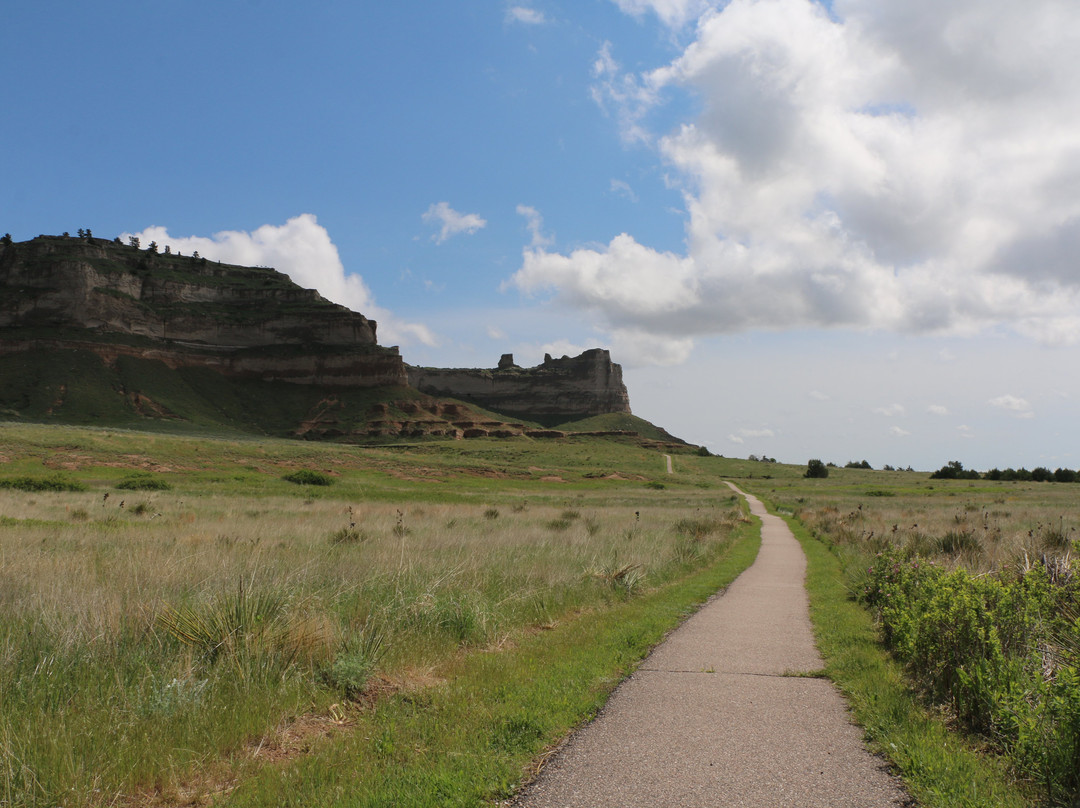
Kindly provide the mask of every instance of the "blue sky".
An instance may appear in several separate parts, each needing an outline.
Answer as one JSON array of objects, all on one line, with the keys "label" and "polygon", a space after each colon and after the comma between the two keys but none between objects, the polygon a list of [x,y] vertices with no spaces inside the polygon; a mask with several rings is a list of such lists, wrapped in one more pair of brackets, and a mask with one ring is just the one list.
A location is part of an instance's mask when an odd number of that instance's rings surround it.
[{"label": "blue sky", "polygon": [[719,453],[935,468],[955,458],[970,466],[1080,466],[1077,419],[1080,318],[1080,7],[1054,0],[953,0],[834,0],[827,8],[810,0],[560,0],[293,3],[251,0],[68,3],[44,0],[7,9],[0,36],[4,107],[0,117],[0,230],[20,239],[89,227],[100,237],[132,233],[224,260],[276,266],[299,282],[380,321],[380,338],[416,365],[490,366],[511,350],[522,364],[602,345],[623,365],[635,412]]}]

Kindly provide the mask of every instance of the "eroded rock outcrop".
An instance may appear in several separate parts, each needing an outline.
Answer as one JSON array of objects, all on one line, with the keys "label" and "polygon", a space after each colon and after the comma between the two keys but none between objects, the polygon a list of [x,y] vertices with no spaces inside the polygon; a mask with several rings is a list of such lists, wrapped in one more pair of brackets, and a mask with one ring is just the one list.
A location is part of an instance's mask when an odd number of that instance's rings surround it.
[{"label": "eroded rock outcrop", "polygon": [[608,350],[592,348],[578,356],[554,359],[548,354],[542,364],[532,368],[523,368],[514,364],[512,355],[504,354],[495,369],[443,369],[406,366],[410,385],[428,395],[461,400],[494,411],[542,423],[552,424],[599,414],[630,412],[628,393],[622,379],[622,367],[612,362]]},{"label": "eroded rock outcrop", "polygon": [[360,386],[406,385],[404,366],[396,349],[377,345],[375,322],[292,282],[287,276],[272,269],[225,265],[195,257],[157,253],[101,239],[42,236],[27,242],[0,245],[0,349],[7,352],[28,348],[67,347],[93,351],[107,360],[121,354],[157,357],[171,367],[207,366],[226,374],[300,383]]},{"label": "eroded rock outcrop", "polygon": [[[305,409],[293,434],[306,437],[515,437],[558,438],[564,433],[535,428],[603,414],[631,412],[621,369],[604,349],[592,349],[576,357],[551,358],[534,368],[521,368],[505,353],[494,369],[436,369],[405,366],[396,348],[378,346],[375,322],[292,282],[287,276],[270,268],[224,265],[198,257],[159,252],[81,235],[43,236],[19,244],[0,238],[0,357],[30,381],[26,363],[50,363],[59,355],[84,357],[51,382],[59,390],[101,360],[106,375],[95,381],[102,396],[128,400],[132,412],[144,417],[171,417],[201,395],[203,386],[183,387],[186,398],[176,398],[163,377],[150,384],[151,366],[190,375],[210,370],[236,384],[287,382],[311,387],[317,404]],[[507,417],[505,422],[450,403],[396,404],[385,412],[355,413],[356,388],[391,388],[410,386],[433,398],[454,398]],[[31,413],[31,396],[13,393],[13,411]],[[88,399],[80,405],[83,420],[96,417],[96,404]],[[236,412],[232,419],[262,423],[258,415]],[[56,394],[73,407],[76,397]],[[141,372],[127,372],[141,361]]]}]

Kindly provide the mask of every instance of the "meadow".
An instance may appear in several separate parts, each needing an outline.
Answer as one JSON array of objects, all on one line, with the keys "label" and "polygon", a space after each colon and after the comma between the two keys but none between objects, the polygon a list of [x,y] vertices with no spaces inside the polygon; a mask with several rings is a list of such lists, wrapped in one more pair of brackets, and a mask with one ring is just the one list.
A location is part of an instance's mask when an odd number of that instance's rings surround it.
[{"label": "meadow", "polygon": [[[751,561],[756,547],[752,525],[708,458],[680,454],[670,477],[661,454],[626,440],[570,439],[556,443],[479,441],[373,448],[267,440],[211,439],[106,430],[0,424],[0,806],[178,805],[207,803],[304,804],[313,788],[294,786],[297,771],[329,790],[319,804],[470,804],[509,795],[532,761],[601,703],[604,695],[672,625]],[[340,782],[344,755],[352,781]]]},{"label": "meadow", "polygon": [[730,478],[788,518],[808,553],[812,614],[829,676],[841,687],[875,749],[890,759],[921,803],[929,806],[1066,805],[1076,797],[1080,722],[1077,534],[1080,510],[1072,484],[932,480],[924,473],[833,468],[828,479],[806,479],[803,466],[675,453],[672,475],[659,451],[627,438],[433,442],[377,447],[3,423],[0,427],[0,806],[361,805],[484,805],[508,799],[570,730],[599,710],[607,694],[674,625],[753,561],[757,528],[723,481]]}]

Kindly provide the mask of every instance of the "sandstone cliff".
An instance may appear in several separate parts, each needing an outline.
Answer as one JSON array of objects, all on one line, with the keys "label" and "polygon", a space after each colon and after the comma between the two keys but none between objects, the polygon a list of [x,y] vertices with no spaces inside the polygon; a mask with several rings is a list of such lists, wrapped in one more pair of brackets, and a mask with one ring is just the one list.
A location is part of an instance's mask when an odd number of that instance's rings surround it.
[{"label": "sandstone cliff", "polygon": [[[606,350],[592,349],[577,357],[550,358],[536,368],[519,368],[508,353],[493,370],[409,368],[396,349],[377,345],[375,322],[298,285],[274,269],[235,266],[82,236],[42,236],[19,244],[0,238],[0,378],[0,414],[83,423],[124,423],[126,418],[162,418],[208,424],[218,421],[272,433],[348,440],[431,436],[460,437],[560,437],[563,433],[535,429],[607,414],[631,413],[621,370]],[[452,398],[507,416],[502,420],[438,398]]]},{"label": "sandstone cliff", "polygon": [[513,363],[512,355],[504,355],[495,369],[442,369],[407,366],[409,385],[429,395],[460,400],[494,411],[542,423],[553,424],[600,414],[630,412],[628,393],[622,379],[622,367],[612,362],[608,350],[591,349],[578,356],[554,359],[548,354],[541,365],[531,368],[522,368]]},{"label": "sandstone cliff", "polygon": [[173,254],[161,254],[101,239],[41,236],[31,241],[0,246],[0,353],[55,346],[89,350],[110,361],[120,354],[158,358],[170,367],[206,366],[230,375],[303,383],[360,386],[404,385],[408,382],[397,348],[383,348],[376,343],[376,322],[294,284],[288,277],[270,268],[239,267]]}]

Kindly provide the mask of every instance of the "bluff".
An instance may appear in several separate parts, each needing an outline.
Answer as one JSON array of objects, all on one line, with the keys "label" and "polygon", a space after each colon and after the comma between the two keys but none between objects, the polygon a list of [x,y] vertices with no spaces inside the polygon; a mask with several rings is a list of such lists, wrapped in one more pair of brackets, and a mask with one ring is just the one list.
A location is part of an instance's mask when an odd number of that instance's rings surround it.
[{"label": "bluff", "polygon": [[630,413],[629,398],[622,377],[622,368],[612,361],[606,349],[590,349],[576,357],[564,356],[557,360],[546,354],[543,364],[530,368],[522,368],[514,363],[512,354],[505,354],[495,369],[444,369],[407,366],[409,385],[431,396],[457,399],[497,412],[546,424],[558,424],[569,420],[608,413]]},{"label": "bluff", "polygon": [[207,367],[229,376],[320,385],[377,386],[408,384],[405,369],[397,350],[377,345],[375,322],[292,282],[287,276],[272,269],[225,265],[194,256],[163,253],[93,237],[42,236],[26,242],[0,244],[0,353],[46,348],[87,350],[112,363],[121,355],[157,359],[172,368]]},{"label": "bluff", "polygon": [[[137,425],[153,420],[311,438],[372,441],[429,436],[459,437],[504,436],[557,437],[548,427],[600,415],[625,415],[617,431],[635,427],[621,370],[606,350],[593,349],[577,357],[550,358],[537,368],[519,368],[508,353],[493,370],[416,368],[405,365],[397,348],[378,345],[375,321],[327,300],[271,268],[226,265],[211,260],[82,235],[43,236],[24,242],[0,241],[0,416],[70,423]],[[491,412],[475,412],[470,403]]]}]

